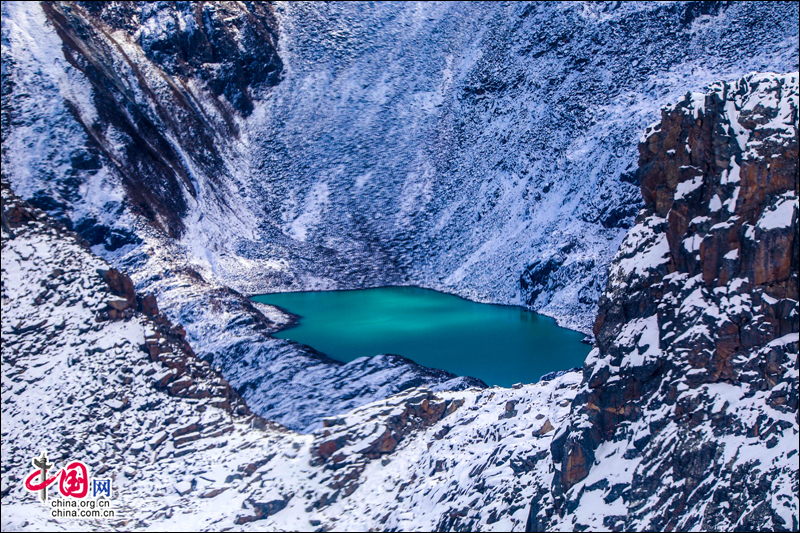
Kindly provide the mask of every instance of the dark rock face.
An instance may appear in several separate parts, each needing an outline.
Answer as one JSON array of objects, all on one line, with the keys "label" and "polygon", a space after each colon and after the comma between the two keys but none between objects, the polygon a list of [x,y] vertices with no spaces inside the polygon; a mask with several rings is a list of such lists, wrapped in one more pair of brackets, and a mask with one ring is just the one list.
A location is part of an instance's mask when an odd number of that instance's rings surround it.
[{"label": "dark rock face", "polygon": [[[609,269],[609,285],[601,298],[594,330],[598,344],[584,365],[584,387],[573,404],[570,424],[556,435],[551,447],[556,469],[553,484],[554,509],[533,508],[529,527],[542,530],[572,514],[572,526],[592,523],[580,510],[581,503],[601,496],[608,508],[592,510],[602,527],[614,529],[797,529],[797,495],[798,376],[798,74],[751,74],[734,83],[717,83],[705,94],[693,93],[663,110],[661,122],[649,128],[640,146],[639,176],[645,205]],[[631,472],[602,475],[598,471],[609,461],[622,461]],[[628,511],[617,517],[614,506]]]},{"label": "dark rock face", "polygon": [[119,272],[116,268],[112,268],[103,275],[104,279],[113,293],[119,296],[123,296],[129,304],[134,303],[136,299],[135,289],[132,281],[130,277]]},{"label": "dark rock face", "polygon": [[[315,442],[311,448],[312,466],[321,466],[323,471],[333,472],[328,485],[334,495],[324,497],[313,503],[312,508],[320,508],[332,504],[341,496],[347,497],[354,492],[363,481],[361,476],[371,460],[379,459],[394,452],[399,443],[451,414],[464,403],[464,399],[444,400],[425,389],[413,389],[393,397],[381,414],[370,412],[368,418],[359,418],[359,423],[353,424],[351,419],[369,411],[355,410],[344,417],[332,417],[323,420],[323,429],[315,431]],[[371,422],[365,427],[364,420]]]},{"label": "dark rock face", "polygon": [[[101,245],[109,251],[114,251],[126,245],[139,245],[143,241],[132,231],[121,228],[110,228],[104,225],[99,221],[92,217],[84,217],[76,224],[72,225],[68,218],[61,218],[64,223],[71,226],[78,233],[91,245]],[[48,212],[53,212],[53,207],[44,205],[40,202],[36,202],[34,197],[30,203]],[[48,197],[41,198],[47,202]]]},{"label": "dark rock face", "polygon": [[[69,101],[68,106],[91,140],[86,153],[74,156],[73,167],[95,172],[107,165],[117,170],[132,210],[172,237],[179,237],[185,230],[183,220],[190,202],[198,197],[199,174],[210,180],[213,195],[220,201],[220,178],[226,172],[222,145],[239,134],[234,115],[252,113],[254,95],[278,83],[283,65],[276,52],[277,22],[270,8],[259,3],[229,4],[211,2],[155,4],[144,2],[45,2],[41,6],[63,42],[63,53],[68,62],[91,82],[94,114]],[[87,234],[108,233],[107,228],[82,220]],[[131,236],[113,239],[99,239],[114,248],[131,241]],[[191,80],[202,80],[199,92]],[[68,186],[75,193],[78,182]]]},{"label": "dark rock face", "polygon": [[527,299],[525,303],[529,306],[533,306],[542,292],[550,289],[553,282],[552,274],[561,267],[566,258],[560,255],[556,255],[545,261],[538,261],[528,266],[520,277],[520,286]]},{"label": "dark rock face", "polygon": [[228,2],[169,2],[155,6],[148,2],[76,2],[88,12],[115,30],[124,30],[139,44],[147,57],[170,75],[184,79],[200,78],[215,96],[223,95],[234,108],[247,116],[253,109],[251,91],[276,85],[280,81],[283,64],[277,53],[277,22],[271,5],[259,2],[232,3]]}]

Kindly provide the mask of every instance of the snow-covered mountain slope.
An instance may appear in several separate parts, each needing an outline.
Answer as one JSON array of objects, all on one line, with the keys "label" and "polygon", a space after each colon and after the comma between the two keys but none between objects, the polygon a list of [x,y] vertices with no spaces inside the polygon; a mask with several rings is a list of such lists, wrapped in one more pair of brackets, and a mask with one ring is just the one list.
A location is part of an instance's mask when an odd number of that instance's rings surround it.
[{"label": "snow-covered mountain slope", "polygon": [[[609,261],[640,204],[636,189],[634,140],[660,107],[689,89],[755,69],[786,71],[797,62],[797,7],[793,4],[504,4],[322,4],[277,3],[275,9],[256,12],[204,2],[183,9],[111,2],[102,9],[79,3],[44,3],[44,8],[8,3],[4,6],[4,80],[10,125],[5,134],[16,155],[7,175],[18,193],[63,216],[110,249],[137,240],[123,212],[133,212],[180,239],[192,264],[205,276],[242,292],[416,283],[488,301],[530,304],[572,326],[588,329]],[[242,65],[260,61],[265,66],[258,76]],[[255,57],[256,34],[268,57]],[[45,141],[38,134],[44,126],[54,133]],[[56,164],[39,165],[48,154]]]},{"label": "snow-covered mountain slope", "polygon": [[713,84],[707,93],[691,93],[663,110],[661,122],[649,127],[640,144],[640,176],[645,207],[614,258],[595,327],[598,345],[586,359],[582,386],[573,404],[570,419],[553,439],[552,456],[557,468],[550,495],[533,503],[530,526],[534,529],[705,530],[798,530],[798,497],[798,330],[798,244],[798,72],[787,74],[752,74],[734,82]]},{"label": "snow-covered mountain slope", "polygon": [[[3,530],[18,529],[34,524],[41,528],[70,528],[70,523],[48,522],[49,510],[24,490],[22,482],[31,469],[30,458],[45,450],[58,469],[71,459],[84,460],[96,475],[112,477],[119,519],[111,524],[123,528],[133,513],[173,515],[160,498],[185,482],[197,483],[184,476],[211,471],[228,452],[235,456],[225,460],[235,472],[237,461],[254,461],[261,457],[257,450],[248,451],[254,436],[250,424],[265,428],[272,442],[279,442],[288,431],[251,414],[237,394],[208,364],[196,358],[181,334],[157,309],[152,298],[141,298],[132,292],[132,283],[91,252],[68,231],[15,197],[3,182],[2,271],[2,474]],[[238,436],[244,431],[251,435],[248,440]],[[136,492],[152,495],[144,501]],[[179,506],[177,498],[168,507]]]},{"label": "snow-covered mountain slope", "polygon": [[[372,528],[415,530],[522,530],[526,525],[549,529],[797,529],[798,346],[797,277],[798,253],[798,75],[752,74],[737,82],[714,84],[707,94],[691,93],[665,112],[642,141],[640,164],[645,207],[614,260],[596,326],[598,344],[581,373],[570,372],[546,382],[509,389],[409,390],[324,420],[313,434],[298,434],[253,415],[224,379],[193,352],[181,329],[159,312],[153,297],[134,293],[132,281],[95,256],[77,237],[13,195],[5,181],[2,188],[2,518],[4,530],[119,529],[362,530]],[[57,521],[21,484],[43,447],[58,468],[71,458],[87,461],[94,472],[114,479],[116,519],[108,522]],[[246,305],[229,288],[207,304]],[[164,294],[180,300],[180,283],[166,281]],[[202,279],[182,286],[198,299]],[[234,329],[241,317],[258,315],[235,310],[229,314]],[[186,271],[173,280],[200,276]]]},{"label": "snow-covered mountain slope", "polygon": [[[391,259],[389,273],[367,274],[359,284],[405,282],[442,289],[483,301],[528,304],[572,327],[590,328],[609,262],[640,205],[635,176],[635,143],[644,127],[658,117],[658,108],[689,90],[756,70],[789,71],[797,65],[797,25],[782,18],[797,14],[789,3],[763,8],[756,4],[595,4],[445,3],[437,4],[382,4],[366,10],[357,5],[287,4],[278,7],[285,78],[265,101],[264,116],[269,127],[253,134],[253,144],[261,149],[265,179],[256,181],[271,217],[292,237],[338,250],[343,235],[365,236],[375,249],[369,255]],[[356,251],[346,251],[356,266],[367,265]]]},{"label": "snow-covered mountain slope", "polygon": [[[733,79],[753,70],[784,72],[798,67],[797,3],[415,4],[225,4],[6,2],[2,6],[2,174],[17,193],[81,234],[101,261],[39,215],[3,218],[3,525],[57,527],[32,510],[18,483],[43,442],[63,461],[77,444],[56,436],[75,429],[116,473],[130,527],[171,528],[190,515],[200,527],[509,528],[571,528],[797,528],[797,75],[753,75],[681,97],[719,79]],[[249,303],[242,292],[371,286],[391,283],[424,285],[487,301],[527,304],[587,332],[599,299],[595,349],[582,376],[502,391],[468,388],[479,383],[386,355],[342,365],[306,347],[268,337],[287,317],[274,309]],[[120,275],[100,276],[105,261],[128,272],[140,293],[153,292],[165,316],[159,317]],[[646,136],[636,165],[635,140],[663,103],[680,100]],[[310,435],[288,432],[248,413],[238,394],[259,414]],[[545,432],[537,411],[559,432]],[[451,486],[433,485],[439,470]],[[58,416],[36,419],[47,408]]]},{"label": "snow-covered mountain slope", "polygon": [[[276,3],[275,7],[207,2],[184,4],[49,2],[5,2],[2,8],[3,172],[15,191],[77,231],[114,265],[129,271],[139,290],[155,292],[169,318],[183,324],[197,353],[223,370],[257,412],[295,428],[312,427],[320,418],[396,392],[406,385],[445,382],[452,377],[388,357],[345,368],[302,347],[265,337],[285,317],[275,310],[253,308],[239,293],[411,283],[453,292],[478,300],[528,304],[568,325],[588,332],[610,260],[640,204],[636,187],[634,139],[662,105],[689,89],[755,69],[788,71],[797,61],[797,7],[795,3],[505,4],[316,4]],[[330,379],[347,392],[337,395],[324,386]]]},{"label": "snow-covered mountain slope", "polygon": [[[574,371],[542,383],[511,389],[434,392],[416,388],[325,421],[325,427],[309,435],[297,434],[252,414],[225,381],[191,351],[180,331],[159,314],[152,298],[131,293],[132,283],[90,252],[75,236],[16,198],[4,184],[2,248],[2,530],[148,530],[193,529],[282,530],[454,529],[523,530],[534,485],[541,486],[553,477],[546,456],[555,430],[567,415],[581,377]],[[114,520],[51,519],[50,509],[22,487],[32,468],[30,460],[44,450],[57,470],[73,459],[87,462],[92,476],[112,478]],[[49,491],[49,498],[60,498],[56,483]]]}]

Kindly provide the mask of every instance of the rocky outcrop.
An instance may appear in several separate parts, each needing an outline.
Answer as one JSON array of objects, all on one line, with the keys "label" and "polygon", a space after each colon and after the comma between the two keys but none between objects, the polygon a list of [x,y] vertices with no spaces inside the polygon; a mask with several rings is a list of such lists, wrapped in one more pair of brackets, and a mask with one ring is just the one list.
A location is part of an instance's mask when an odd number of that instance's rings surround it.
[{"label": "rocky outcrop", "polygon": [[[63,286],[75,283],[78,278],[89,276],[84,283],[92,287],[92,297],[99,301],[94,313],[94,322],[101,327],[103,322],[128,322],[135,318],[144,325],[144,342],[135,348],[147,354],[153,365],[142,373],[155,389],[164,391],[171,396],[201,400],[238,416],[252,416],[244,401],[222,376],[207,362],[197,358],[185,337],[186,333],[180,325],[175,325],[159,310],[154,296],[137,294],[130,276],[114,268],[98,268],[93,272],[66,271],[62,268],[55,268],[50,275],[39,281],[43,291],[33,300],[35,306],[44,308],[64,304],[67,299],[63,294]],[[32,226],[39,232],[47,232],[88,254],[88,247],[81,237],[14,195],[7,182],[2,181],[2,211],[4,243],[28,232]],[[52,335],[48,330],[50,320],[46,319],[33,323],[25,321],[13,327],[3,341],[10,349],[14,359],[25,358],[26,354],[18,350],[20,343],[16,336],[31,335],[46,339]],[[122,370],[116,380],[125,385],[131,384],[134,377],[132,368]],[[118,407],[127,406],[129,402],[125,401]]]},{"label": "rocky outcrop", "polygon": [[[179,237],[185,229],[183,218],[201,193],[199,182],[210,180],[211,193],[218,202],[225,203],[225,191],[220,178],[227,173],[225,146],[239,135],[235,115],[252,113],[254,98],[279,82],[283,65],[276,52],[277,22],[270,6],[264,4],[208,2],[154,6],[146,2],[42,2],[42,9],[63,43],[62,52],[68,63],[83,74],[91,85],[91,97],[67,99],[67,106],[90,140],[84,150],[72,157],[76,173],[87,171],[94,175],[106,166],[115,169],[125,190],[129,208],[171,237]],[[88,238],[99,237],[104,244],[109,230],[86,219],[74,222]],[[35,200],[51,211],[67,197],[41,196]],[[70,206],[65,205],[59,209],[68,213]]]},{"label": "rocky outcrop", "polygon": [[[444,400],[426,390],[413,389],[405,393],[398,394],[387,401],[383,410],[355,410],[346,417],[327,418],[323,420],[323,429],[314,432],[317,442],[311,447],[312,465],[324,465],[323,469],[335,472],[328,483],[333,492],[316,503],[315,508],[332,504],[340,496],[347,497],[357,489],[361,482],[360,477],[371,460],[393,453],[400,442],[411,434],[434,425],[464,403],[464,399]],[[370,415],[365,417],[362,413]]]},{"label": "rocky outcrop", "polygon": [[[537,530],[565,524],[621,529],[797,529],[798,338],[798,73],[782,75],[754,73],[732,83],[714,83],[707,93],[689,93],[676,104],[663,109],[661,121],[648,129],[640,145],[639,173],[644,206],[611,265],[594,330],[598,344],[584,365],[584,384],[573,405],[570,424],[557,433],[550,448],[557,467],[553,483],[553,508],[534,507],[529,526]],[[625,466],[625,473],[604,471],[609,462]],[[580,513],[588,500],[606,505]]]},{"label": "rocky outcrop", "polygon": [[169,3],[155,7],[146,2],[113,1],[109,2],[75,2],[90,14],[115,30],[125,31],[141,48],[147,57],[170,75],[185,81],[198,78],[214,96],[224,96],[228,103],[245,116],[253,110],[253,93],[275,85],[280,81],[283,64],[277,53],[278,23],[271,4],[256,2],[215,2]]}]

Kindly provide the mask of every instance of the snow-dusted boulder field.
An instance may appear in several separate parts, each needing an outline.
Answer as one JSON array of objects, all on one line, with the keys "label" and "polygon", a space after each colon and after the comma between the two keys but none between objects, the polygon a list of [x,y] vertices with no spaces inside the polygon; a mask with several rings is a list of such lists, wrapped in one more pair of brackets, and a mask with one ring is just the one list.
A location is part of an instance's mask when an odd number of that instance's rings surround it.
[{"label": "snow-dusted boulder field", "polygon": [[528,305],[567,326],[590,332],[610,261],[642,203],[637,186],[636,141],[661,106],[718,79],[732,79],[752,70],[788,72],[797,65],[798,9],[794,3],[510,4],[328,4],[163,4],[112,2],[5,2],[2,7],[3,101],[3,172],[16,193],[80,233],[102,257],[130,273],[138,289],[157,295],[162,311],[185,328],[196,352],[222,370],[257,412],[296,429],[316,427],[321,416],[337,413],[413,385],[464,386],[443,372],[427,372],[391,357],[345,368],[298,345],[265,337],[287,318],[271,308],[256,309],[241,296],[261,292],[416,284],[483,301]]}]

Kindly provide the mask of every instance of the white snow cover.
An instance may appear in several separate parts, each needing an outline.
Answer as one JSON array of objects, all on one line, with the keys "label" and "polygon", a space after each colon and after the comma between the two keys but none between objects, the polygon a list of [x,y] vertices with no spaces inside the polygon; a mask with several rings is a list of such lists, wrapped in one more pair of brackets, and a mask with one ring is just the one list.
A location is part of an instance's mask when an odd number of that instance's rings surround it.
[{"label": "white snow cover", "polygon": [[675,200],[679,200],[687,196],[692,192],[702,186],[703,182],[703,178],[702,174],[693,177],[689,180],[679,183],[676,189],[675,196]]},{"label": "white snow cover", "polygon": [[764,210],[756,225],[760,229],[766,231],[777,229],[790,227],[795,217],[798,210],[798,196],[789,193],[788,193],[777,199],[776,203]]},{"label": "white snow cover", "polygon": [[[333,428],[352,442],[339,451],[357,474],[351,479],[357,486],[353,492],[331,497],[339,471],[314,465],[313,447],[328,438],[328,430],[305,436],[272,424],[256,430],[250,417],[236,417],[204,400],[181,399],[153,389],[165,368],[151,361],[141,345],[154,330],[141,316],[118,322],[97,322],[94,315],[105,306],[105,285],[97,271],[109,265],[43,222],[36,222],[18,230],[13,238],[3,231],[2,276],[3,335],[2,398],[2,530],[89,530],[126,529],[163,531],[175,529],[310,530],[323,525],[329,529],[366,530],[380,523],[386,528],[433,530],[455,513],[460,521],[480,530],[523,530],[534,487],[548,485],[553,475],[546,459],[553,434],[567,414],[581,374],[571,372],[548,382],[511,389],[470,390],[437,393],[440,400],[453,405],[452,411],[434,425],[406,435],[392,452],[372,461],[358,454],[385,429],[386,420],[427,391],[414,389],[336,417]],[[23,489],[22,481],[32,469],[30,460],[44,449],[57,470],[71,460],[82,460],[90,466],[90,475],[113,478],[114,521],[51,519],[48,508]],[[258,504],[285,502],[279,510],[256,521]],[[57,280],[58,285],[42,292],[42,280]],[[43,329],[31,334],[25,329],[34,324]],[[313,503],[328,498],[332,502],[317,508]],[[60,497],[56,488],[51,488],[49,498]]]},{"label": "white snow cover", "polygon": [[609,270],[609,279],[633,288],[638,280],[646,278],[651,272],[669,261],[669,246],[665,234],[657,229],[666,223],[665,219],[657,217],[648,217],[630,229],[625,239],[620,246]]},{"label": "white snow cover", "polygon": [[632,344],[636,346],[636,350],[624,357],[620,367],[623,369],[641,366],[646,363],[651,362],[662,355],[659,345],[660,341],[658,322],[656,314],[652,316],[627,323],[619,335],[620,343],[625,344]]}]

